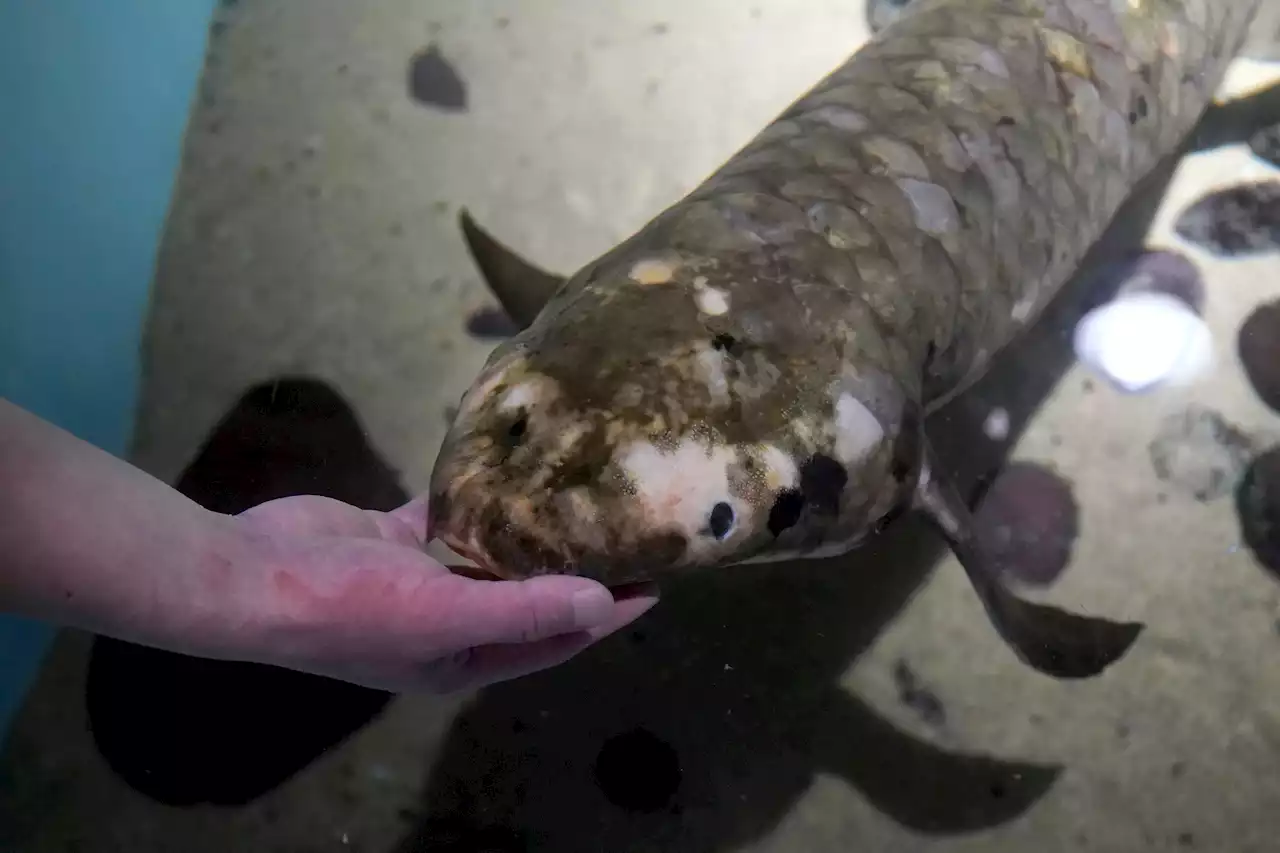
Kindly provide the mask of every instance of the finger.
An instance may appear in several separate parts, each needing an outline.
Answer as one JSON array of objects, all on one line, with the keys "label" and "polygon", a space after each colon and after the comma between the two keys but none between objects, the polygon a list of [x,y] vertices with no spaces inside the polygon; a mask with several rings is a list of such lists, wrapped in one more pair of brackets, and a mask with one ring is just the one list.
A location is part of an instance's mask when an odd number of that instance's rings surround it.
[{"label": "finger", "polygon": [[429,508],[427,496],[421,495],[385,515],[405,528],[417,544],[424,546],[429,539]]},{"label": "finger", "polygon": [[441,632],[458,648],[480,646],[495,643],[528,643],[567,633],[603,627],[615,617],[616,601],[605,586],[586,578],[558,575],[541,576],[521,581],[480,581],[449,574],[433,582],[434,610],[446,615],[448,629]]},{"label": "finger", "polygon": [[[656,590],[649,594],[633,593],[624,598],[616,599],[613,616],[606,622],[598,626],[587,631],[595,642],[629,625],[653,607],[659,601]],[[615,597],[618,590],[613,590]]]},{"label": "finger", "polygon": [[530,643],[492,644],[471,649],[468,653],[438,662],[431,676],[437,689],[447,691],[476,688],[520,677],[562,664],[590,646],[631,623],[655,604],[658,597],[635,595],[617,603],[613,617],[601,625],[589,630],[563,634]]},{"label": "finger", "polygon": [[241,512],[237,517],[275,532],[302,535],[330,535],[360,538],[384,538],[373,514],[337,500],[315,495],[297,495],[268,501]]},{"label": "finger", "polygon": [[596,639],[584,630],[548,638],[533,643],[495,644],[476,647],[463,654],[431,662],[422,674],[422,681],[429,690],[439,693],[448,693],[479,688],[538,672],[564,663],[594,643]]}]

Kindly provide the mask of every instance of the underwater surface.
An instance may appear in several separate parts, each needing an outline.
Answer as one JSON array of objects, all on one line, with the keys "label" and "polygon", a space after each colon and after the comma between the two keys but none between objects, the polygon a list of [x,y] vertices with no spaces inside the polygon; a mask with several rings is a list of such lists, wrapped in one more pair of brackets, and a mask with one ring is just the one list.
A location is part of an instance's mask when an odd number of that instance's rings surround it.
[{"label": "underwater surface", "polygon": [[[1272,850],[1279,823],[1280,701],[1280,505],[1280,100],[1266,90],[1280,66],[1241,59],[1223,92],[1240,98],[1133,198],[1046,314],[974,386],[925,422],[941,470],[976,500],[975,537],[1022,597],[1147,627],[1121,660],[1090,680],[1055,680],[1023,664],[993,631],[947,543],[914,517],[847,557],[738,567],[663,581],[661,603],[635,623],[561,666],[464,696],[401,696],[260,665],[207,661],[68,631],[60,634],[0,754],[0,844],[12,851],[360,850],[365,851],[1001,851]],[[881,2],[852,15],[849,2],[593,4],[584,0],[279,4],[234,0],[216,10],[152,290],[133,460],[206,507],[230,514],[285,494],[316,493],[372,509],[393,509],[426,489],[437,450],[484,358],[520,328],[490,294],[457,219],[464,208],[504,243],[549,271],[567,274],[616,244],[690,189],[906,4]]]}]

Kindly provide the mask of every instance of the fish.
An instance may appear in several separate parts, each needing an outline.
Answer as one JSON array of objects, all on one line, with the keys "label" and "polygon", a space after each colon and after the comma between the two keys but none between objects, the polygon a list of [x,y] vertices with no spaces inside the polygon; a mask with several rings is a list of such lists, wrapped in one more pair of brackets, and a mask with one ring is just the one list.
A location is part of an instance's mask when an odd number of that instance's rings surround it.
[{"label": "fish", "polygon": [[1212,102],[1229,64],[1276,26],[1261,0],[915,0],[690,192],[567,278],[536,267],[461,212],[463,238],[494,293],[521,331],[494,348],[460,401],[431,471],[428,494],[433,534],[489,578],[524,578],[547,573],[582,575],[614,587],[736,565],[838,556],[860,547],[910,513],[923,516],[955,555],[993,628],[1024,664],[1060,680],[1094,677],[1125,655],[1144,627],[1024,600],[1006,585],[975,536],[971,508],[937,465],[923,422],[979,379],[1004,347],[1032,326],[1141,180],[1187,139]]}]

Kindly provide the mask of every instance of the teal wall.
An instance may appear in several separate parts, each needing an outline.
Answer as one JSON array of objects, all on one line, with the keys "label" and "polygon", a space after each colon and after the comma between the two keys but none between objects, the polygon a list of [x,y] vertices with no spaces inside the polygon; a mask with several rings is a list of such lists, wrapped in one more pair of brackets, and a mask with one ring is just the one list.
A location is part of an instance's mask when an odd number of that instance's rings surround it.
[{"label": "teal wall", "polygon": [[[0,395],[119,456],[126,452],[132,432],[139,380],[139,348],[157,248],[179,162],[183,131],[201,68],[214,0],[0,0]],[[49,626],[0,617],[0,738],[7,730],[53,633]]]}]

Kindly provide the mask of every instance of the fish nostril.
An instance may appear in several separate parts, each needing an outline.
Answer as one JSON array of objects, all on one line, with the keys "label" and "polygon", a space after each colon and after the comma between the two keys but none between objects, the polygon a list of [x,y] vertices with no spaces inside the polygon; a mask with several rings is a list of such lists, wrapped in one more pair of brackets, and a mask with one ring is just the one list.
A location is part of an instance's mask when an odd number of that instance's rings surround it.
[{"label": "fish nostril", "polygon": [[513,439],[519,440],[524,436],[527,430],[528,422],[527,417],[523,415],[512,423],[508,430],[508,436]]},{"label": "fish nostril", "polygon": [[727,537],[733,528],[735,520],[735,514],[732,506],[725,502],[718,502],[711,510],[708,520],[708,528],[712,536],[719,541]]}]

